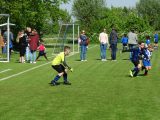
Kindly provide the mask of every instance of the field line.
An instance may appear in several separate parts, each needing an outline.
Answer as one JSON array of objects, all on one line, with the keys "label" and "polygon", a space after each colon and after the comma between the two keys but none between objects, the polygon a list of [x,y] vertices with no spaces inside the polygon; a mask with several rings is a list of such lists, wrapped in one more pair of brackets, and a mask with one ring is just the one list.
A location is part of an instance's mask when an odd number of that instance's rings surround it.
[{"label": "field line", "polygon": [[[6,80],[11,78],[14,77],[18,76],[22,74],[30,71],[38,68],[46,65],[51,63],[52,62],[48,62],[46,63],[45,63],[41,65],[28,69],[24,71],[20,72],[16,74],[14,74],[4,78],[1,78],[0,81]],[[94,46],[88,48],[91,49],[97,46],[98,45],[94,45]],[[69,57],[75,55],[75,54],[71,54],[73,55],[67,56]],[[77,54],[79,53],[75,53]]]},{"label": "field line", "polygon": [[11,70],[13,69],[5,69],[7,70],[0,71],[0,73],[3,73]]}]

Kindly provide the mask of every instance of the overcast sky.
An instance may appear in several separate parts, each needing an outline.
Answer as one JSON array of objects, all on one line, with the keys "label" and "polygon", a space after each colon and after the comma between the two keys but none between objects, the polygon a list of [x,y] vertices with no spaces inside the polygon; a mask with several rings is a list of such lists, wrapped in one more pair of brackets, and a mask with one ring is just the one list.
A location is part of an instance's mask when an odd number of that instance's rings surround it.
[{"label": "overcast sky", "polygon": [[[140,1],[138,0],[106,0],[107,6],[110,7],[112,6],[117,7],[122,7],[126,6],[127,7],[135,7],[136,6],[136,2]],[[71,8],[74,0],[69,0],[72,1],[67,4],[65,4],[61,5],[62,10],[63,9],[67,9],[65,10],[69,11],[70,14],[72,9]]]}]

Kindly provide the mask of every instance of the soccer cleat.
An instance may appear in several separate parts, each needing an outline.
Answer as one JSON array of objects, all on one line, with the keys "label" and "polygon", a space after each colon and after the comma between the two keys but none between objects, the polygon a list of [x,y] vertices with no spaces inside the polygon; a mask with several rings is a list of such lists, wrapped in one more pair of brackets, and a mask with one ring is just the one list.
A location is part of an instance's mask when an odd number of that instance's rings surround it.
[{"label": "soccer cleat", "polygon": [[71,85],[71,83],[69,82],[64,82],[64,85]]},{"label": "soccer cleat", "polygon": [[130,72],[130,76],[133,77],[133,74],[131,70],[128,72]]},{"label": "soccer cleat", "polygon": [[49,84],[52,86],[56,86],[60,84],[61,83],[53,82]]}]

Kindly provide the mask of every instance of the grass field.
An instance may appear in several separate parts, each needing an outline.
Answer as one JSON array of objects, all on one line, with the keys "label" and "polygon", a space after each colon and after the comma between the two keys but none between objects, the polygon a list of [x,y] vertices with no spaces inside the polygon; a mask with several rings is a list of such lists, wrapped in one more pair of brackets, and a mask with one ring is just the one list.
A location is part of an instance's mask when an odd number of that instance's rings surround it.
[{"label": "grass field", "polygon": [[[69,79],[72,84],[71,86],[66,86],[62,84],[58,86],[53,86],[51,87],[48,83],[52,80],[56,73],[51,67],[50,62],[47,62],[43,58],[35,64],[28,64],[30,63],[21,64],[17,62],[19,54],[13,54],[12,58],[10,63],[0,63],[0,72],[9,69],[7,72],[0,73],[0,120],[160,120],[160,52],[156,50],[153,54],[152,59],[152,63],[153,69],[150,71],[148,76],[141,76],[134,78],[129,78],[129,69],[133,68],[133,66],[129,60],[127,60],[130,54],[126,53],[120,54],[119,50],[117,53],[117,60],[116,62],[108,60],[107,62],[100,61],[99,45],[92,45],[88,51],[87,55],[88,57],[88,62],[83,62],[79,61],[79,54],[73,55],[67,58],[68,64],[74,68],[74,72],[69,74]],[[108,49],[107,53],[108,59],[110,56],[110,52]],[[60,82],[63,81],[61,77]],[[50,61],[53,59],[50,57]]]}]

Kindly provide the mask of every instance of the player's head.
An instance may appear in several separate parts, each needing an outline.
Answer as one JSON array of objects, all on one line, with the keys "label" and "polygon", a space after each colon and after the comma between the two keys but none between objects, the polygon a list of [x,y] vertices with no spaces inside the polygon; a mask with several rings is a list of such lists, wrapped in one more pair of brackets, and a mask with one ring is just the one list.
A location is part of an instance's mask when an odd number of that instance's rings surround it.
[{"label": "player's head", "polygon": [[148,49],[149,51],[153,51],[153,47],[150,43],[150,45],[148,45]]},{"label": "player's head", "polygon": [[70,47],[68,46],[64,46],[64,53],[65,55],[69,55],[70,51]]},{"label": "player's head", "polygon": [[144,42],[140,41],[141,42],[138,42],[140,48],[143,48],[141,49],[145,48],[145,46]]},{"label": "player's head", "polygon": [[85,34],[85,30],[82,30],[82,34]]}]

